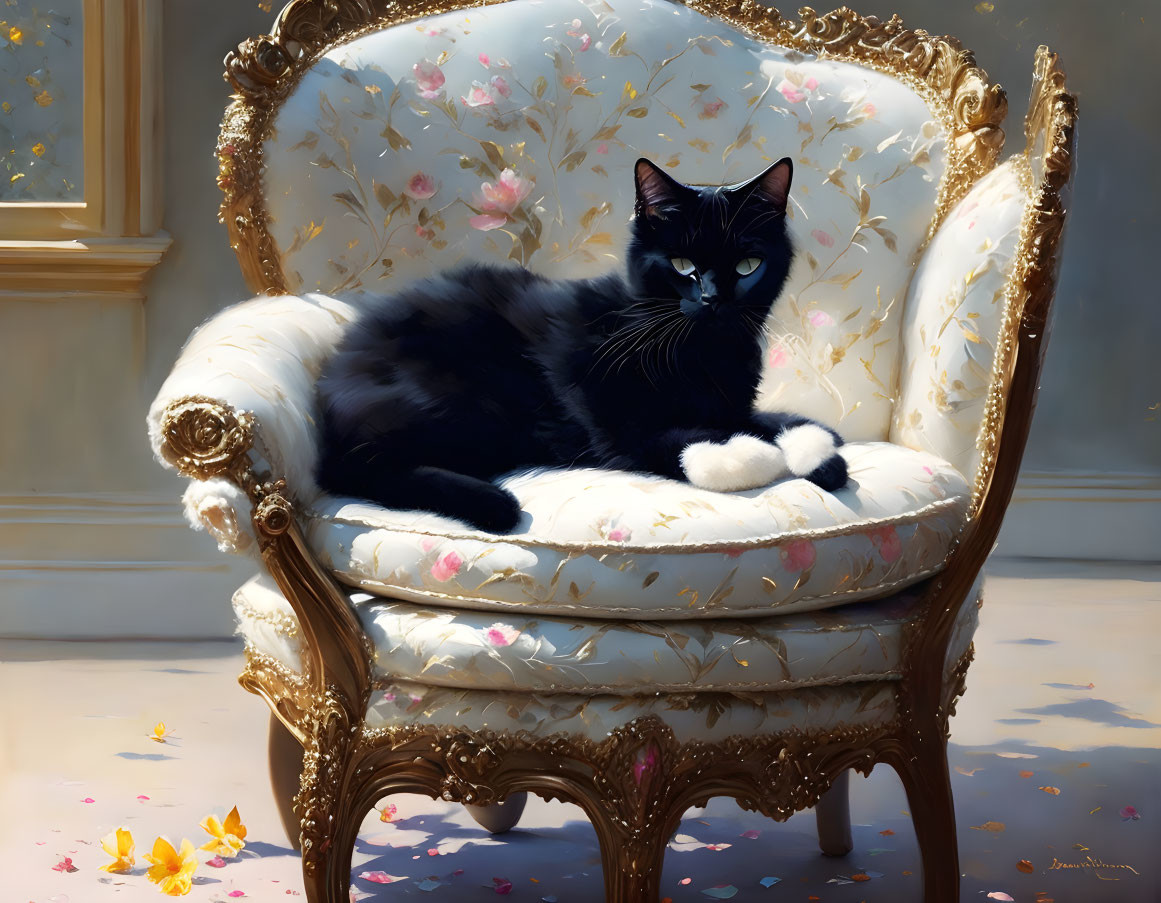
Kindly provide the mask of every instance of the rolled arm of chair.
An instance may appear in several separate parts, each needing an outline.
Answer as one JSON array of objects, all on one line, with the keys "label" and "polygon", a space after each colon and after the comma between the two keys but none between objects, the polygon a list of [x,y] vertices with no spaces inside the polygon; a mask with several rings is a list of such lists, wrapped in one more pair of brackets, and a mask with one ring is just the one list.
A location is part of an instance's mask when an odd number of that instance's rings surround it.
[{"label": "rolled arm of chair", "polygon": [[313,474],[317,452],[314,412],[314,385],[322,366],[356,312],[351,305],[327,296],[313,294],[303,296],[259,297],[223,310],[197,329],[186,344],[148,412],[149,438],[158,460],[194,480],[185,495],[186,513],[195,529],[209,529],[224,551],[244,551],[251,545],[250,508],[258,482],[284,479],[288,496],[302,500],[316,492]]}]

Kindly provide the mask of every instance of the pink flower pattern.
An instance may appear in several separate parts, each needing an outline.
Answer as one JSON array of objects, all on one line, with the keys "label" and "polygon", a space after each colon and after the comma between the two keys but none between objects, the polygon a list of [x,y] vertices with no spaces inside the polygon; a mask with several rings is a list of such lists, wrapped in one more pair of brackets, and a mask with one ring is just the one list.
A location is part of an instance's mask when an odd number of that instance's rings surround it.
[{"label": "pink flower pattern", "polygon": [[834,321],[832,317],[824,311],[819,310],[815,310],[808,317],[809,322],[816,328],[833,325]]},{"label": "pink flower pattern", "polygon": [[769,366],[773,368],[787,367],[790,362],[790,356],[785,347],[781,344],[776,344],[771,347],[768,358]]},{"label": "pink flower pattern", "polygon": [[496,101],[489,92],[487,86],[475,80],[466,97],[461,96],[461,102],[465,105],[472,108],[494,105]]},{"label": "pink flower pattern", "polygon": [[780,549],[780,557],[786,570],[791,573],[799,573],[813,566],[816,560],[816,551],[812,541],[804,539],[790,541]]},{"label": "pink flower pattern", "polygon": [[728,106],[726,102],[718,98],[713,101],[703,103],[701,111],[698,114],[699,119],[706,119],[717,118],[720,111]]},{"label": "pink flower pattern", "polygon": [[521,632],[513,627],[500,623],[494,623],[485,633],[486,639],[491,645],[499,647],[505,647],[511,645],[520,636]]},{"label": "pink flower pattern", "polygon": [[510,98],[512,91],[508,83],[501,75],[493,75],[489,82],[499,95],[505,98]]},{"label": "pink flower pattern", "polygon": [[412,67],[420,89],[420,94],[426,99],[433,99],[438,97],[441,89],[445,83],[446,79],[440,67],[430,60],[424,59]]},{"label": "pink flower pattern", "polygon": [[506,223],[509,216],[528,195],[531,191],[534,183],[517,175],[515,171],[509,168],[502,171],[497,183],[483,182],[481,186],[481,197],[476,201],[482,213],[470,219],[471,227],[485,231],[496,228]]},{"label": "pink flower pattern", "polygon": [[457,552],[453,550],[438,559],[431,569],[431,576],[439,582],[447,582],[458,574],[464,563],[463,557]]},{"label": "pink flower pattern", "polygon": [[869,533],[869,537],[884,561],[889,564],[898,560],[902,554],[902,547],[901,540],[895,527],[890,525],[872,529]]},{"label": "pink flower pattern", "polygon": [[422,172],[418,172],[412,175],[402,193],[416,200],[424,200],[433,196],[438,189],[432,176]]},{"label": "pink flower pattern", "polygon": [[811,233],[812,237],[821,245],[828,248],[833,247],[834,243],[834,238],[828,233],[820,229],[814,229]]}]

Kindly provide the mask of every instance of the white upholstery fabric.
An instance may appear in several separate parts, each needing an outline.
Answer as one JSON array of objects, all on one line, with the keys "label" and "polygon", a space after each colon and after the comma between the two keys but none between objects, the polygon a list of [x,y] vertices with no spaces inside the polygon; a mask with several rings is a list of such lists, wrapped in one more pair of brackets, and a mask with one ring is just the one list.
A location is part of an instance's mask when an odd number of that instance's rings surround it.
[{"label": "white upholstery fabric", "polygon": [[848,440],[886,440],[899,352],[899,314],[915,251],[927,235],[945,162],[946,134],[921,97],[896,79],[866,67],[769,47],[685,6],[647,0],[593,4],[578,0],[518,0],[371,32],[330,51],[304,75],[278,114],[264,150],[266,202],[289,286],[294,290],[387,292],[464,257],[518,261],[554,276],[581,276],[620,265],[633,198],[632,162],[647,155],[685,182],[721,184],[749,178],[785,154],[794,159],[792,226],[800,253],[771,325],[770,367],[761,398],[766,408],[799,411],[836,426]]},{"label": "white upholstery fabric", "polygon": [[430,514],[390,511],[349,499],[320,497],[305,523],[307,539],[324,564],[344,583],[373,592],[453,607],[614,618],[680,619],[747,616],[818,609],[890,592],[938,571],[963,522],[969,495],[965,481],[955,469],[933,456],[885,443],[856,443],[842,447],[851,472],[851,484],[832,495],[801,479],[786,479],[766,488],[736,493],[714,493],[679,482],[630,473],[583,470],[549,471],[505,480],[526,512],[516,533],[500,536],[464,530],[460,523]]},{"label": "white upholstery fabric", "polygon": [[[327,355],[331,353],[355,311],[349,304],[323,295],[311,294],[303,296],[260,297],[229,307],[206,322],[192,334],[150,408],[147,424],[152,448],[160,461],[162,418],[169,403],[191,396],[209,397],[229,404],[238,410],[254,414],[257,421],[259,447],[253,451],[259,473],[271,473],[284,478],[301,499],[315,494],[314,471],[317,459],[317,439],[315,427],[315,383]],[[197,529],[203,528],[196,509],[186,509]],[[238,522],[249,522],[248,512],[238,512]]]},{"label": "white upholstery fabric", "polygon": [[981,456],[977,444],[992,373],[996,347],[1005,314],[1022,219],[1033,194],[1020,183],[1027,180],[1027,160],[1019,155],[985,176],[953,210],[924,254],[908,294],[903,321],[904,359],[899,398],[893,418],[891,441],[935,454],[954,464],[969,480],[974,477]]},{"label": "white upholstery fabric", "polygon": [[[822,612],[744,620],[682,621],[605,621],[528,616],[517,612],[498,620],[495,614],[426,606],[355,593],[350,596],[373,646],[375,679],[407,678],[430,685],[483,690],[628,694],[691,691],[769,691],[899,677],[905,625],[917,615],[917,594],[912,589],[885,599],[843,606]],[[296,670],[300,669],[301,641],[292,610],[269,576],[259,575],[240,588],[233,598],[241,632],[251,646]],[[950,666],[966,651],[978,622],[974,591],[962,612],[949,653]]]},{"label": "white upholstery fabric", "polygon": [[638,718],[656,714],[669,726],[678,741],[719,741],[731,737],[814,731],[886,724],[896,716],[894,685],[889,682],[810,688],[778,693],[693,693],[638,696],[543,694],[446,688],[398,680],[387,682],[372,694],[365,723],[368,730],[389,726],[434,724],[447,727],[546,736],[560,733],[602,741],[611,731]]}]

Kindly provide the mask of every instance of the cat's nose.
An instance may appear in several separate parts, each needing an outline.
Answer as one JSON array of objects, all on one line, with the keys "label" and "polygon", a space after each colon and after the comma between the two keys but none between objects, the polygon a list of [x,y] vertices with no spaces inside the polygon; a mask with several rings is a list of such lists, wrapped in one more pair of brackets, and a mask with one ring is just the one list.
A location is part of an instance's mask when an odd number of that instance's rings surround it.
[{"label": "cat's nose", "polygon": [[700,280],[701,300],[708,304],[715,304],[717,301],[717,288],[715,284],[714,274],[712,270],[700,275]]}]

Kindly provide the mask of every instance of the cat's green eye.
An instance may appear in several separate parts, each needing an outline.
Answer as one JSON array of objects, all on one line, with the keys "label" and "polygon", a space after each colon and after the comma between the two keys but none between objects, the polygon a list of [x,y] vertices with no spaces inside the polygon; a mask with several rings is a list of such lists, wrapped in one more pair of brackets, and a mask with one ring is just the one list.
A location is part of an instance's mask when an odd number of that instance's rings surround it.
[{"label": "cat's green eye", "polygon": [[672,257],[670,261],[675,270],[682,275],[687,276],[692,275],[696,269],[693,263],[689,259],[682,257]]},{"label": "cat's green eye", "polygon": [[739,261],[735,268],[737,273],[743,276],[749,275],[756,271],[763,261],[758,257],[748,257]]}]

